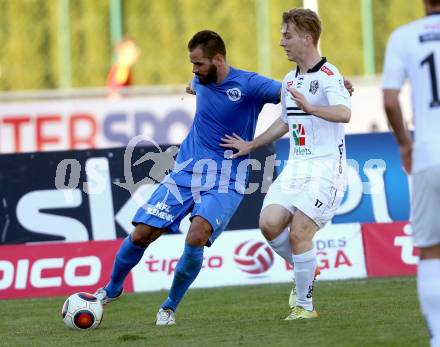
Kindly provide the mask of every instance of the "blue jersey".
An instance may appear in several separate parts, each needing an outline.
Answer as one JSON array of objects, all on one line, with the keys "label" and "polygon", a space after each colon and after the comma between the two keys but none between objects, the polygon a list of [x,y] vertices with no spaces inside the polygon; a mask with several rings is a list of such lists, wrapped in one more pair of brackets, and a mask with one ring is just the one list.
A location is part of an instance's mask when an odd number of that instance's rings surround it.
[{"label": "blue jersey", "polygon": [[247,157],[240,157],[232,160],[225,158],[225,149],[219,145],[226,134],[236,133],[246,140],[253,140],[258,116],[265,103],[275,103],[279,102],[280,83],[253,73],[231,68],[228,75],[220,84],[211,83],[206,85],[199,84],[198,76],[194,78],[193,88],[196,93],[196,114],[191,130],[181,146],[173,172],[164,179],[144,206],[139,209],[133,220],[134,225],[141,223],[158,228],[164,228],[171,232],[177,232],[181,221],[190,212],[192,217],[200,216],[211,224],[212,234],[207,245],[211,244],[226,227],[243,199],[244,187],[247,183],[248,172],[247,165],[238,165]]},{"label": "blue jersey", "polygon": [[[278,103],[281,83],[264,77],[252,72],[248,72],[230,67],[229,74],[220,84],[210,83],[205,85],[200,84],[197,75],[193,81],[193,88],[196,94],[196,113],[192,127],[188,135],[181,145],[176,161],[178,163],[188,162],[183,171],[193,171],[195,163],[200,160],[209,159],[216,163],[216,167],[209,166],[206,170],[220,173],[225,156],[225,148],[220,146],[221,140],[226,134],[236,133],[245,140],[250,141],[254,137],[258,116],[265,103]],[[239,163],[248,157],[243,156],[232,160],[230,179],[235,180]]]}]

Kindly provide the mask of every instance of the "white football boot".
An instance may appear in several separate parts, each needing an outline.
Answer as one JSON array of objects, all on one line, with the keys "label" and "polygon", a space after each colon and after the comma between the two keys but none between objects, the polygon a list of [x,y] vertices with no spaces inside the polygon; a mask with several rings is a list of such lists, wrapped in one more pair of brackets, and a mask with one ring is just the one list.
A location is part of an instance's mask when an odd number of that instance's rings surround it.
[{"label": "white football boot", "polygon": [[100,301],[102,305],[106,305],[108,303],[116,300],[119,299],[123,292],[123,288],[117,296],[113,297],[108,297],[107,290],[103,287],[101,288],[99,288],[93,295]]},{"label": "white football boot", "polygon": [[173,325],[176,324],[175,318],[175,314],[173,310],[160,308],[157,314],[156,319],[156,325],[159,326]]}]

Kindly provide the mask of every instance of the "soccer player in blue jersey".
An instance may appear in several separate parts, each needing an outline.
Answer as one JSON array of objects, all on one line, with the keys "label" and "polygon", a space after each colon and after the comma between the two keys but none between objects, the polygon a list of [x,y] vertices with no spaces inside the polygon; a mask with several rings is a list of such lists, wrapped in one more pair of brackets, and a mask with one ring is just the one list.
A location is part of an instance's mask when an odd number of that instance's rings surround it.
[{"label": "soccer player in blue jersey", "polygon": [[[225,45],[221,37],[213,31],[205,30],[196,33],[188,43],[189,56],[195,76],[192,82],[192,89],[196,95],[196,113],[192,127],[188,135],[181,145],[173,172],[165,178],[145,205],[139,209],[133,220],[135,229],[123,242],[116,256],[110,282],[94,294],[105,304],[118,298],[122,294],[124,280],[131,269],[139,262],[148,246],[166,231],[174,232],[178,230],[180,222],[187,214],[191,213],[191,225],[185,241],[184,251],[175,269],[173,282],[168,297],[161,306],[157,315],[156,325],[175,325],[175,312],[184,295],[199,273],[202,266],[204,247],[209,247],[225,228],[242,200],[247,178],[246,165],[239,165],[247,156],[229,160],[223,148],[219,144],[224,134],[234,133],[249,141],[253,138],[258,116],[265,103],[279,103],[281,83],[261,76],[255,73],[240,70],[227,65]],[[229,163],[223,169],[223,162]]]}]

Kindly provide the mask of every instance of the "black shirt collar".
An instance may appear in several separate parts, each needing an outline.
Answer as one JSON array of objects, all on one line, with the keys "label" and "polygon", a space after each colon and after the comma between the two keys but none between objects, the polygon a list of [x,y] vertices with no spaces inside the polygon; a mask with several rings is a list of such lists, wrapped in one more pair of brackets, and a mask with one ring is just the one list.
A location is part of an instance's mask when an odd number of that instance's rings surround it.
[{"label": "black shirt collar", "polygon": [[433,15],[440,15],[440,11],[436,11],[428,13],[427,12],[426,16]]},{"label": "black shirt collar", "polygon": [[[322,58],[317,64],[307,71],[307,73],[311,73],[318,72],[321,68],[327,61],[326,57],[322,57]],[[295,72],[295,76],[296,78],[299,74],[300,70],[299,71],[299,66],[297,66],[296,73]]]}]

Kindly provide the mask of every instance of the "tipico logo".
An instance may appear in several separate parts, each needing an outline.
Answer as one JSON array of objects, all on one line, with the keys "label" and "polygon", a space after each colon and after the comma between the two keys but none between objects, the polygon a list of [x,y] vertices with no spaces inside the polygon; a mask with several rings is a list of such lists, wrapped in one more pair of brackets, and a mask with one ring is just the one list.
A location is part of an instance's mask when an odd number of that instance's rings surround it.
[{"label": "tipico logo", "polygon": [[241,271],[254,275],[263,273],[270,269],[273,264],[274,260],[274,256],[272,250],[265,243],[260,241],[249,240],[240,244],[236,249],[234,253],[234,260],[238,266]]},{"label": "tipico logo", "polygon": [[298,123],[292,125],[292,132],[294,141],[296,146],[305,146],[305,138],[306,140],[305,132],[305,128],[303,125],[303,124]]}]

